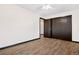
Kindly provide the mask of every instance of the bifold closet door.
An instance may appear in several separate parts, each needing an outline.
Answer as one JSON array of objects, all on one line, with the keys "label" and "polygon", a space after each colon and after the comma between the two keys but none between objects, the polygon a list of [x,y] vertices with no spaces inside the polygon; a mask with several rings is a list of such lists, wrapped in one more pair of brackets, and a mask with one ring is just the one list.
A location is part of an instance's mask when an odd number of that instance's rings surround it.
[{"label": "bifold closet door", "polygon": [[51,28],[51,23],[52,23],[50,19],[46,20],[44,20],[44,37],[52,38],[51,37],[51,33],[52,35]]},{"label": "bifold closet door", "polygon": [[66,40],[71,41],[72,39],[72,22],[71,18],[73,18],[71,16],[67,16],[65,17],[61,17],[52,19],[52,38],[54,38]]}]

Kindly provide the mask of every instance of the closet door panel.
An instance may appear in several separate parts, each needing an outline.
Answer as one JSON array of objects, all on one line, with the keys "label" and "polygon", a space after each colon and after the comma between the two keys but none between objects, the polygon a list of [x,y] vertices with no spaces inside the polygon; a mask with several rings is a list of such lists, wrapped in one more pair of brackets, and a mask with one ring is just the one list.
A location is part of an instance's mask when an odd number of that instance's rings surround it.
[{"label": "closet door panel", "polygon": [[44,20],[44,37],[52,38],[51,37],[51,20]]},{"label": "closet door panel", "polygon": [[71,16],[67,16],[65,17],[61,17],[53,19],[52,20],[52,37],[54,38],[66,40],[71,41],[72,39],[72,29]]}]

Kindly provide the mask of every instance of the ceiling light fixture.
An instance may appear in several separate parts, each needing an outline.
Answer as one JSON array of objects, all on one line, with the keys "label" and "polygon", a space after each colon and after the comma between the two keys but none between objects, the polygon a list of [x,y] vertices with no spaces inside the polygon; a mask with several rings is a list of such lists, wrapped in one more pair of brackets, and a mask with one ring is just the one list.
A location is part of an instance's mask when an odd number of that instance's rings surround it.
[{"label": "ceiling light fixture", "polygon": [[47,4],[48,5],[43,5],[42,9],[43,9],[47,10],[52,8],[51,5]]}]

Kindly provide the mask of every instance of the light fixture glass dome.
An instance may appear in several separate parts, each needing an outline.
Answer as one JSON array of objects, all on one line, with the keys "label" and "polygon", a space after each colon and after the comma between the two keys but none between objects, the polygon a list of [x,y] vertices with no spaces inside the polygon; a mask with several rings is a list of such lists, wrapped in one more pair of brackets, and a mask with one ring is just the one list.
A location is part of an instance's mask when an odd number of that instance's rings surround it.
[{"label": "light fixture glass dome", "polygon": [[43,4],[42,9],[46,9],[47,10],[52,8],[51,5],[47,4],[48,5],[44,5]]}]

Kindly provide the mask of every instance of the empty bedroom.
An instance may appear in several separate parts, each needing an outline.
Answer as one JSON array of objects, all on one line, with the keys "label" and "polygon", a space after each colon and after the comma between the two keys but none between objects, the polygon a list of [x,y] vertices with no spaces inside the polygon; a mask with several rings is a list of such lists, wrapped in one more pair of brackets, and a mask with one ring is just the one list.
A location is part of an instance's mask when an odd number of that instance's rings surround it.
[{"label": "empty bedroom", "polygon": [[79,55],[79,4],[0,4],[0,55]]}]

